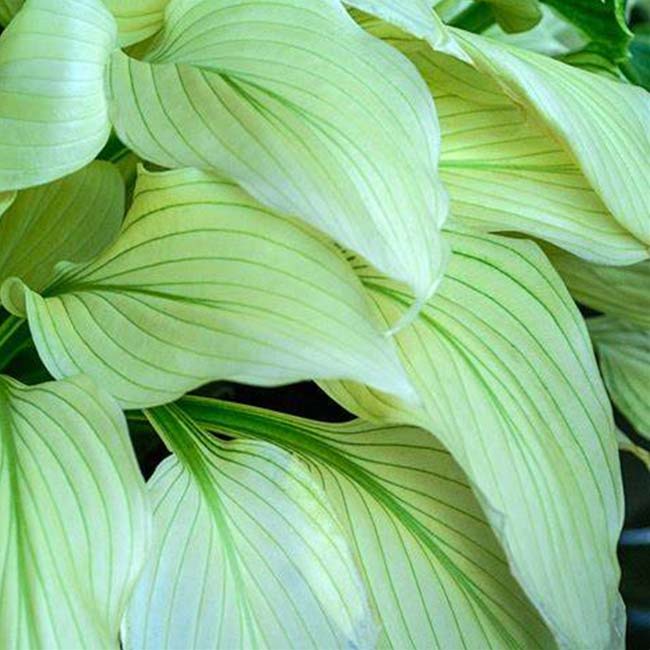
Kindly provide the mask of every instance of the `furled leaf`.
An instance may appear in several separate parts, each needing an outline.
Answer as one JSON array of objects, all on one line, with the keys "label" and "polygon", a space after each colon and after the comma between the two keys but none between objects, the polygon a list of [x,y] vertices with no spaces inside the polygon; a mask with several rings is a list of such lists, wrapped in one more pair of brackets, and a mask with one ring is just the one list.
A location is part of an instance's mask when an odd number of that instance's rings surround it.
[{"label": "furled leaf", "polygon": [[650,439],[650,328],[645,328],[612,316],[604,316],[588,320],[589,330],[597,350],[602,374],[613,401],[640,434]]},{"label": "furled leaf", "polygon": [[19,191],[12,205],[4,214],[0,214],[0,283],[10,276],[18,276],[36,291],[44,289],[54,274],[54,265],[61,261],[87,261],[99,253],[117,236],[124,213],[124,184],[116,167],[108,163],[96,161],[75,173],[51,183]]},{"label": "furled leaf", "polygon": [[411,393],[390,341],[382,335],[361,286],[341,252],[307,225],[264,209],[237,186],[195,169],[164,173],[141,173],[132,206],[117,242],[91,263],[65,266],[43,297],[13,279],[3,286],[3,301],[16,313],[26,312],[37,348],[46,366],[56,378],[83,372],[95,378],[127,408],[163,404],[210,380],[223,379],[266,385],[290,382],[305,378],[352,378],[403,395]]},{"label": "furled leaf", "polygon": [[463,473],[440,443],[425,430],[402,426],[377,426],[359,421],[342,425],[322,424],[240,405],[189,397],[179,402],[182,409],[203,427],[215,432],[264,440],[301,456],[308,464],[315,478],[322,484],[349,536],[379,619],[383,638],[380,647],[406,648],[545,648],[554,646],[549,633],[509,572],[507,561]]},{"label": "furled leaf", "polygon": [[110,130],[104,84],[104,75],[109,55],[116,45],[116,29],[114,19],[98,0],[29,0],[0,36],[0,190],[18,189],[51,181],[77,170],[92,160],[107,140]]},{"label": "furled leaf", "polygon": [[[352,384],[344,388],[356,398],[349,401],[342,390],[332,392],[348,410],[386,421],[423,423],[447,446],[472,483],[507,554],[514,574],[551,628],[558,642],[566,648],[620,648],[624,630],[624,615],[617,589],[619,574],[615,551],[622,518],[622,495],[615,434],[610,404],[600,379],[583,320],[556,273],[538,248],[530,242],[467,233],[450,234],[454,254],[443,284],[415,322],[396,337],[405,367],[421,396],[425,411],[415,411],[365,389],[359,393]],[[387,321],[401,313],[410,300],[393,283],[361,268],[364,282]]]},{"label": "furled leaf", "polygon": [[541,20],[542,16],[539,0],[479,0],[490,5],[494,13],[496,19],[505,32],[511,33],[522,32],[532,29]]},{"label": "furled leaf", "polygon": [[549,250],[548,253],[552,262],[562,277],[574,298],[579,302],[593,309],[616,316],[650,329],[650,261],[624,267],[613,267],[590,264],[558,250]]},{"label": "furled leaf", "polygon": [[454,30],[454,35],[473,60],[478,70],[491,77],[525,109],[530,117],[541,121],[575,158],[587,179],[617,221],[627,230],[646,244],[650,243],[650,196],[647,171],[650,167],[650,127],[649,94],[641,88],[613,81],[602,76],[589,73],[535,53],[510,47],[476,35]]},{"label": "furled leaf", "polygon": [[517,231],[547,240],[591,261],[612,264],[629,264],[648,258],[648,245],[637,238],[615,219],[579,168],[567,147],[563,147],[533,113],[511,98],[491,75],[431,50],[426,43],[414,40],[377,22],[364,21],[364,28],[400,48],[414,62],[428,84],[435,99],[443,135],[440,168],[440,174],[451,196],[452,220],[485,231]]},{"label": "furled leaf", "polygon": [[131,600],[123,628],[123,641],[126,649],[167,648],[371,648],[376,634],[365,591],[342,530],[321,490],[298,459],[273,445],[257,441],[224,442],[201,429],[176,406],[166,406],[148,412],[149,419],[175,455],[161,463],[148,485],[155,512],[154,520],[158,543]]},{"label": "furled leaf", "polygon": [[552,7],[577,26],[592,41],[592,45],[602,54],[613,61],[618,62],[625,60],[628,54],[628,48],[632,35],[627,27],[625,17],[625,0],[541,0],[546,4]]},{"label": "furled leaf", "polygon": [[0,647],[9,648],[116,648],[120,623],[132,587],[144,563],[149,541],[150,513],[144,485],[128,437],[125,419],[113,401],[84,377],[26,387],[7,377],[0,378],[0,564],[4,568],[0,582]]},{"label": "furled leaf", "polygon": [[165,27],[146,61],[135,60],[118,51],[111,59],[109,88],[112,118],[120,138],[141,157],[167,167],[191,166],[213,170],[232,178],[264,204],[303,219],[363,256],[391,277],[409,284],[420,300],[430,295],[439,282],[447,255],[439,230],[447,215],[448,199],[438,178],[439,131],[432,99],[411,63],[394,50],[363,32],[351,19],[337,0],[289,0],[281,5],[273,0],[173,0],[167,7]]}]

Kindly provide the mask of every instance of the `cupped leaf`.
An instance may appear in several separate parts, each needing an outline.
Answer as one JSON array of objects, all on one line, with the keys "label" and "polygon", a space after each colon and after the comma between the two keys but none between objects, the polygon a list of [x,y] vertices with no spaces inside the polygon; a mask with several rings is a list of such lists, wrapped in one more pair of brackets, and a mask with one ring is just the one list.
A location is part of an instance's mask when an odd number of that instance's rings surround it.
[{"label": "cupped leaf", "polygon": [[645,244],[650,244],[650,193],[648,189],[648,171],[650,167],[650,127],[649,94],[644,89],[584,71],[529,51],[517,49],[477,35],[454,30],[454,35],[473,60],[478,70],[491,77],[526,110],[531,117],[542,122],[573,156],[589,182],[617,221],[627,230]]},{"label": "cupped leaf", "polygon": [[[620,648],[624,631],[624,614],[617,590],[619,572],[615,549],[622,521],[622,490],[611,407],[600,378],[584,323],[566,289],[540,250],[530,242],[469,233],[449,233],[454,253],[442,286],[413,325],[396,335],[403,363],[420,394],[425,409],[415,412],[395,401],[348,384],[344,390],[355,398],[347,399],[343,390],[331,392],[349,409],[384,421],[424,423],[446,446],[469,477],[508,556],[512,570],[563,648]],[[387,321],[401,313],[410,300],[393,284],[361,267],[364,282]]]},{"label": "cupped leaf", "polygon": [[334,648],[371,648],[377,634],[363,585],[342,530],[321,490],[298,459],[275,446],[257,441],[224,442],[200,428],[174,405],[151,410],[147,416],[175,455],[161,463],[148,485],[153,504],[157,546],[136,588],[123,625],[124,648]]},{"label": "cupped leaf", "polygon": [[364,28],[402,50],[415,64],[427,83],[436,103],[443,136],[440,165],[440,176],[449,191],[451,202],[451,223],[462,224],[486,232],[522,232],[551,242],[591,261],[609,264],[629,264],[646,259],[650,249],[616,220],[592,187],[570,153],[529,110],[525,110],[489,75],[471,66],[434,51],[429,46],[375,20],[363,20]]},{"label": "cupped leaf", "polygon": [[120,45],[127,46],[139,42],[151,36],[162,28],[165,9],[170,0],[102,0],[117,21]]},{"label": "cupped leaf", "polygon": [[98,254],[113,240],[119,231],[124,213],[124,183],[117,168],[109,163],[97,161],[74,173],[51,183],[19,191],[9,209],[0,215],[0,283],[10,276],[18,276],[35,290],[43,290],[54,275],[54,266],[61,261],[86,261]]},{"label": "cupped leaf", "polygon": [[0,378],[0,560],[3,571],[0,586],[0,646],[7,648],[116,648],[121,619],[134,583],[144,562],[149,543],[150,513],[144,485],[130,444],[125,419],[112,399],[84,377],[26,387],[7,377]]},{"label": "cupped leaf", "polygon": [[167,8],[164,30],[144,62],[117,52],[111,59],[109,89],[112,119],[120,138],[141,157],[167,167],[191,166],[216,171],[235,180],[263,204],[311,223],[343,245],[359,253],[391,277],[408,284],[421,301],[433,293],[444,267],[446,249],[439,232],[448,210],[447,196],[437,176],[439,133],[433,101],[413,65],[393,49],[364,33],[351,19],[337,0],[289,0],[281,5],[273,0],[173,0]]},{"label": "cupped leaf", "polygon": [[402,426],[378,426],[359,421],[342,425],[323,424],[245,406],[189,397],[179,403],[184,412],[207,429],[220,433],[264,440],[297,454],[308,464],[314,477],[321,483],[351,541],[379,621],[382,637],[379,646],[397,648],[554,648],[550,634],[512,576],[503,553],[465,477],[446,449],[426,430]]},{"label": "cupped leaf", "polygon": [[560,251],[548,249],[548,255],[575,299],[579,302],[591,308],[626,320],[646,328],[650,329],[650,261],[623,267],[614,267],[590,264]]},{"label": "cupped leaf", "polygon": [[505,32],[512,33],[523,32],[531,29],[540,22],[542,15],[539,0],[478,0],[490,5],[494,13],[496,20]]},{"label": "cupped leaf", "polygon": [[98,0],[28,0],[0,37],[0,190],[18,189],[51,181],[75,171],[91,161],[101,149],[109,136],[110,128],[104,84],[106,66],[110,53],[116,46],[115,20]]},{"label": "cupped leaf", "polygon": [[141,173],[130,210],[118,240],[92,263],[62,266],[59,277],[42,297],[15,280],[8,280],[3,288],[4,303],[15,312],[25,311],[40,356],[55,378],[83,372],[93,377],[126,407],[141,407],[165,403],[210,380],[223,379],[266,385],[312,378],[353,378],[404,396],[412,392],[396,357],[391,340],[383,336],[361,286],[342,253],[316,231],[296,220],[266,210],[235,185],[194,169],[163,173]]},{"label": "cupped leaf", "polygon": [[641,435],[650,438],[650,328],[645,328],[613,316],[605,316],[587,320],[589,329],[596,348],[605,383],[614,403]]}]

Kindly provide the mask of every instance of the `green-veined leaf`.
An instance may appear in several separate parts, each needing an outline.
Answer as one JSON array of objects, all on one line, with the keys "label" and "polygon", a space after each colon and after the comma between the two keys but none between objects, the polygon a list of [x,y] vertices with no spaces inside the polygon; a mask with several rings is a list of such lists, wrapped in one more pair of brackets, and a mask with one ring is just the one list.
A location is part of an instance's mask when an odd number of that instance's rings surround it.
[{"label": "green-veined leaf", "polygon": [[0,647],[9,648],[116,648],[121,619],[134,583],[144,562],[149,543],[150,513],[144,485],[128,437],[125,420],[113,400],[84,377],[26,387],[8,378],[0,378],[0,551],[0,602]]},{"label": "green-veined leaf", "polygon": [[326,378],[351,377],[402,395],[410,391],[391,342],[382,335],[362,288],[341,252],[307,225],[264,209],[235,184],[192,169],[157,174],[141,172],[133,202],[118,240],[98,258],[87,264],[62,266],[59,277],[42,297],[11,278],[3,288],[4,304],[20,314],[26,309],[35,343],[46,366],[56,378],[81,372],[91,375],[127,408],[162,404],[210,380],[223,379],[268,385],[315,377]]},{"label": "green-veined leaf", "polygon": [[216,432],[265,440],[302,456],[324,488],[347,531],[373,602],[384,638],[379,647],[408,648],[546,648],[554,645],[547,630],[509,572],[508,564],[463,473],[443,447],[428,431],[404,426],[377,426],[359,421],[342,425],[318,423],[239,405],[189,397],[179,403],[182,409],[202,426]]},{"label": "green-veined leaf", "polygon": [[375,627],[363,585],[342,530],[321,490],[298,459],[275,446],[257,441],[224,442],[201,429],[174,405],[151,410],[147,416],[175,455],[161,463],[148,485],[155,512],[154,522],[158,543],[136,589],[123,625],[123,638],[126,649],[193,648],[369,648],[374,645]]},{"label": "green-veined leaf", "polygon": [[109,89],[112,119],[121,139],[141,157],[167,167],[192,166],[216,171],[236,181],[265,205],[308,221],[394,278],[408,284],[420,300],[429,296],[438,284],[447,258],[439,230],[447,215],[448,199],[437,176],[439,133],[433,102],[424,84],[408,59],[358,28],[337,0],[289,0],[280,4],[272,0],[173,0],[167,7],[164,30],[144,62],[117,52],[111,60]]},{"label": "green-veined leaf", "polygon": [[434,51],[425,43],[411,39],[377,21],[365,20],[363,28],[397,46],[414,62],[428,84],[435,99],[443,135],[440,168],[440,175],[450,193],[452,220],[485,231],[519,231],[547,240],[591,261],[612,264],[629,264],[648,258],[648,245],[637,238],[617,222],[576,164],[572,154],[556,140],[542,123],[509,96],[490,75]]},{"label": "green-veined leaf", "polygon": [[116,29],[114,19],[98,0],[29,0],[0,36],[0,190],[15,189],[45,183],[75,171],[91,161],[102,148],[110,133],[104,81],[106,66],[110,53],[116,45]]},{"label": "green-veined leaf", "polygon": [[[454,253],[443,284],[415,322],[396,336],[405,367],[421,396],[425,411],[412,412],[398,403],[348,385],[344,388],[356,399],[347,399],[343,390],[330,390],[348,410],[377,419],[424,424],[447,446],[470,479],[507,554],[514,574],[551,628],[558,642],[566,648],[615,648],[623,644],[624,614],[617,590],[619,574],[615,547],[622,522],[622,494],[615,434],[610,404],[599,375],[583,320],[550,263],[533,243],[469,233],[449,234]],[[395,285],[365,269],[363,279],[387,321],[401,313],[409,300]]]},{"label": "green-veined leaf", "polygon": [[650,95],[644,89],[581,70],[529,51],[517,49],[477,35],[454,30],[454,34],[480,71],[492,77],[533,117],[543,122],[575,158],[586,177],[616,220],[626,229],[645,244],[650,244],[650,193],[648,185],[650,166]]},{"label": "green-veined leaf", "polygon": [[551,249],[547,251],[552,262],[562,277],[574,298],[579,302],[593,309],[616,316],[650,329],[650,261],[623,267],[614,267],[590,264],[563,252]]},{"label": "green-veined leaf", "polygon": [[10,276],[18,276],[36,291],[44,289],[54,274],[54,265],[61,261],[87,261],[99,253],[117,236],[124,213],[124,184],[117,168],[109,163],[97,161],[74,173],[51,183],[19,191],[12,205],[4,214],[0,214],[0,283]]},{"label": "green-veined leaf", "polygon": [[598,353],[600,365],[606,385],[614,403],[632,424],[639,434],[650,439],[650,330],[612,316],[604,316],[588,320],[589,330]]}]

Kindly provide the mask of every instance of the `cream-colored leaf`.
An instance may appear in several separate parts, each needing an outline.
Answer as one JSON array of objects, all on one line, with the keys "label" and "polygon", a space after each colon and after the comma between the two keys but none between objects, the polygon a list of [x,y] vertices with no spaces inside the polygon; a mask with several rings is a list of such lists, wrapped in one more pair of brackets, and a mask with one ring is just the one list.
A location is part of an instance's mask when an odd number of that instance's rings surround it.
[{"label": "cream-colored leaf", "polygon": [[27,387],[9,378],[0,377],[0,559],[3,574],[0,583],[0,647],[9,648],[116,648],[121,619],[133,586],[148,553],[151,516],[145,488],[129,439],[125,419],[113,400],[84,377]]},{"label": "cream-colored leaf", "polygon": [[0,191],[18,189],[51,181],[76,171],[94,159],[107,140],[110,130],[107,101],[104,87],[106,66],[110,53],[116,46],[116,28],[114,19],[98,0],[28,0],[24,6],[0,36]]},{"label": "cream-colored leaf", "polygon": [[391,340],[383,336],[362,287],[340,250],[302,222],[268,211],[232,183],[195,169],[163,173],[142,172],[120,236],[110,248],[90,263],[63,266],[55,283],[41,296],[14,279],[6,281],[2,291],[5,306],[28,317],[33,338],[44,363],[56,378],[82,372],[93,377],[126,407],[152,406],[170,401],[189,390],[212,380],[223,379],[265,385],[281,384],[308,378],[352,378],[403,396],[412,392],[399,363]]}]

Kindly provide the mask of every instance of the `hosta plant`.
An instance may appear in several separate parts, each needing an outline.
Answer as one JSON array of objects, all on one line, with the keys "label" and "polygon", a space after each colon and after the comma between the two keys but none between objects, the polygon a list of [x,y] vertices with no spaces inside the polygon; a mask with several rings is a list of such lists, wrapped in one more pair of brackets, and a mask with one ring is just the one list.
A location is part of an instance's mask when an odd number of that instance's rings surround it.
[{"label": "hosta plant", "polygon": [[[129,0],[0,0],[0,367],[0,644],[1,648],[419,648],[583,648],[591,650],[624,647],[625,623],[616,550],[624,514],[618,445],[643,457],[642,439],[650,437],[650,113],[646,59],[636,55],[625,0]],[[306,384],[291,389],[301,416],[242,403],[243,386],[273,387],[310,380],[347,411],[346,423],[305,418]],[[634,430],[635,444],[615,427],[612,402]]]}]

